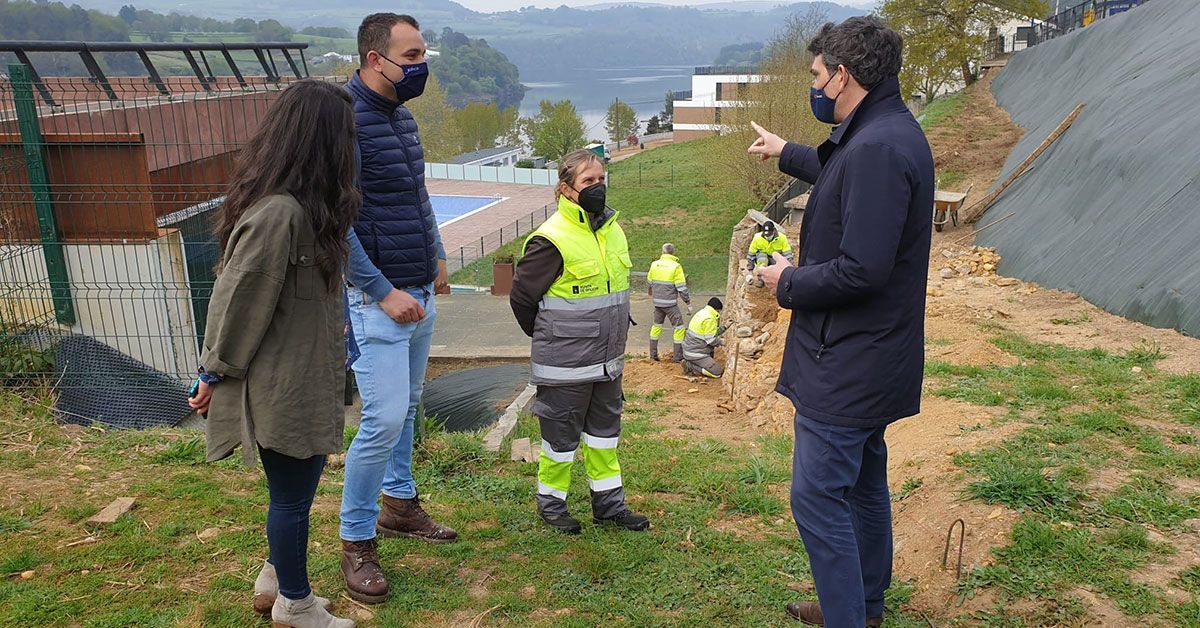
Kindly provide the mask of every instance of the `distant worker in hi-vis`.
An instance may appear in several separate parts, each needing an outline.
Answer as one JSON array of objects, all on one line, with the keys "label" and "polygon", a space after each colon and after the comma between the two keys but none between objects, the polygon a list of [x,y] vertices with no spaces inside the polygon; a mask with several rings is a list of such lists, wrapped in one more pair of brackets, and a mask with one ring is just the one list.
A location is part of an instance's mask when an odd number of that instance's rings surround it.
[{"label": "distant worker in hi-vis", "polygon": [[669,319],[673,329],[673,362],[680,362],[683,358],[683,342],[686,329],[678,302],[681,298],[687,308],[688,317],[692,314],[690,305],[691,300],[682,266],[675,254],[674,244],[666,243],[662,247],[662,256],[652,263],[648,274],[649,292],[654,307],[653,324],[650,330],[650,358],[655,361],[659,361],[658,342],[663,330],[663,323]]},{"label": "distant worker in hi-vis", "polygon": [[526,240],[524,254],[516,268],[510,302],[518,322],[531,340],[531,383],[538,387],[532,413],[538,418],[542,439],[536,499],[538,514],[550,527],[566,533],[579,533],[582,525],[568,513],[567,501],[572,467],[577,451],[582,454],[591,495],[593,522],[639,531],[649,528],[649,520],[627,508],[617,453],[623,400],[622,377],[630,317],[629,281],[631,264],[625,234],[616,221],[617,213],[607,207],[604,165],[595,153],[578,149],[559,160],[558,209]]},{"label": "distant worker in hi-vis", "polygon": [[684,372],[691,375],[699,375],[711,378],[720,378],[723,373],[723,367],[716,362],[713,356],[716,348],[722,345],[721,337],[726,330],[726,326],[720,324],[720,316],[723,306],[719,298],[712,297],[708,304],[691,318],[682,347]]},{"label": "distant worker in hi-vis", "polygon": [[754,282],[757,287],[763,287],[762,279],[756,279],[755,272],[757,268],[774,264],[773,253],[780,253],[790,264],[794,261],[790,245],[785,233],[781,232],[773,221],[767,221],[761,228],[760,232],[755,235],[751,242],[747,256],[747,265],[748,273],[746,277],[747,283]]}]

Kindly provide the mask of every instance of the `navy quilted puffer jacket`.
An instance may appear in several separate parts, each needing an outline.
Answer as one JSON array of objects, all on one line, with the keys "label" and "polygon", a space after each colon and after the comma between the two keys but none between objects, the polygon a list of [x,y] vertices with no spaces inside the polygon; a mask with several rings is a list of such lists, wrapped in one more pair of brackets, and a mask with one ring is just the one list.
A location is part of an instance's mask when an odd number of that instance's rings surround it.
[{"label": "navy quilted puffer jacket", "polygon": [[363,199],[360,217],[353,227],[371,261],[396,288],[427,285],[435,279],[438,271],[435,235],[436,222],[425,184],[424,157],[416,122],[407,108],[380,95],[364,84],[356,73],[347,84],[352,99],[361,157],[360,187]]}]

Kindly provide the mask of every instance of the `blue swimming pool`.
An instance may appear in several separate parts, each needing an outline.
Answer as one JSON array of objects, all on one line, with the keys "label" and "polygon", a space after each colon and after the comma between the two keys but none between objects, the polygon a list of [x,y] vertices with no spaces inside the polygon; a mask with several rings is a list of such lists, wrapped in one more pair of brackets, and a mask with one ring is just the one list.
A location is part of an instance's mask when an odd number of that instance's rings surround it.
[{"label": "blue swimming pool", "polygon": [[431,195],[430,199],[437,223],[441,225],[447,224],[502,200],[492,197],[447,195]]}]

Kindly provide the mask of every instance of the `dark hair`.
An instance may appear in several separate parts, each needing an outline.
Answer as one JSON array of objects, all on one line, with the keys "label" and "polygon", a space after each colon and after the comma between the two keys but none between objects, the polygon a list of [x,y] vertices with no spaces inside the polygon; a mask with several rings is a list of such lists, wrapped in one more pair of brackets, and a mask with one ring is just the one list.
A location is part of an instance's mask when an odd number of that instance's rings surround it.
[{"label": "dark hair", "polygon": [[390,43],[391,29],[398,23],[406,23],[419,31],[420,27],[416,19],[408,15],[391,13],[376,13],[366,16],[359,27],[357,35],[357,42],[361,68],[366,66],[368,53],[373,50],[380,53],[386,53]]},{"label": "dark hair", "polygon": [[821,55],[826,68],[832,73],[841,65],[868,91],[884,80],[898,76],[901,68],[903,43],[900,35],[890,28],[876,16],[850,17],[840,24],[826,23],[809,44],[808,49],[814,56]]},{"label": "dark hair", "polygon": [[723,310],[723,304],[721,300],[716,297],[712,297],[707,304],[717,310]]},{"label": "dark hair", "polygon": [[306,79],[294,83],[279,95],[239,154],[233,178],[222,205],[216,215],[216,232],[223,258],[233,230],[246,211],[261,199],[274,194],[289,194],[303,207],[316,235],[316,262],[331,290],[339,280],[348,256],[347,233],[357,216],[362,201],[356,185],[356,133],[350,98],[346,90],[330,82]]}]

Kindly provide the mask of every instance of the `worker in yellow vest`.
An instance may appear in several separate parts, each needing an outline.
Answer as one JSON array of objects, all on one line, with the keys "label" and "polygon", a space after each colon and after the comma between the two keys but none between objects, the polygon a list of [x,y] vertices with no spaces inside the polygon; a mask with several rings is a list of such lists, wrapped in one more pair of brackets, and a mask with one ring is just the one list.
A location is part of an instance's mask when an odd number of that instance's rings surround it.
[{"label": "worker in yellow vest", "polygon": [[706,306],[693,316],[687,329],[683,346],[683,365],[685,373],[719,379],[723,373],[723,367],[716,362],[713,356],[716,348],[722,345],[721,337],[727,328],[720,324],[720,314],[724,306],[719,298],[713,297]]},{"label": "worker in yellow vest", "polygon": [[567,502],[572,467],[577,449],[583,454],[594,522],[637,531],[648,529],[649,519],[628,509],[617,454],[622,408],[622,377],[630,317],[629,280],[631,265],[626,237],[616,220],[618,214],[606,206],[605,168],[595,153],[578,149],[559,160],[558,210],[528,237],[515,274],[509,302],[522,329],[531,337],[531,383],[538,387],[532,413],[538,418],[542,440],[536,499],[538,514],[548,526],[565,533],[579,533],[582,525],[568,513]]},{"label": "worker in yellow vest", "polygon": [[653,303],[653,324],[650,330],[650,358],[655,361],[659,361],[658,342],[663,330],[662,324],[669,319],[673,330],[673,362],[682,362],[682,345],[686,329],[677,299],[682,299],[687,309],[687,315],[691,317],[690,296],[683,268],[675,254],[674,244],[666,243],[662,245],[662,257],[652,263],[648,275],[648,291]]},{"label": "worker in yellow vest", "polygon": [[758,267],[773,265],[773,254],[777,252],[787,259],[789,263],[793,262],[793,257],[790,245],[785,234],[778,230],[777,225],[772,221],[767,221],[762,227],[760,232],[755,235],[748,250],[747,259],[747,265],[748,273],[746,277],[746,283],[754,282],[757,287],[763,287],[762,279],[757,279],[755,271]]}]

